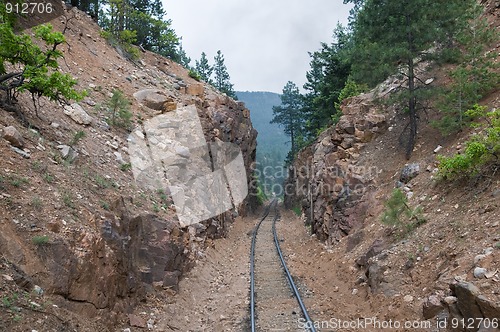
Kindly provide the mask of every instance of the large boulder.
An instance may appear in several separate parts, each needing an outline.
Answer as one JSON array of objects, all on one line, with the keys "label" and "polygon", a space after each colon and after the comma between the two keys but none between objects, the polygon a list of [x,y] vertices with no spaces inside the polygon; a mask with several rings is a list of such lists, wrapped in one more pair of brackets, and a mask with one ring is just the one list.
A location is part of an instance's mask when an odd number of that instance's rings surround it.
[{"label": "large boulder", "polygon": [[16,128],[12,126],[8,126],[3,129],[3,138],[9,142],[12,146],[19,148],[23,148],[24,146],[24,141],[22,136]]},{"label": "large boulder", "polygon": [[72,105],[68,105],[64,107],[64,114],[68,115],[72,120],[81,125],[91,125],[93,121],[93,118],[77,103],[73,103]]}]

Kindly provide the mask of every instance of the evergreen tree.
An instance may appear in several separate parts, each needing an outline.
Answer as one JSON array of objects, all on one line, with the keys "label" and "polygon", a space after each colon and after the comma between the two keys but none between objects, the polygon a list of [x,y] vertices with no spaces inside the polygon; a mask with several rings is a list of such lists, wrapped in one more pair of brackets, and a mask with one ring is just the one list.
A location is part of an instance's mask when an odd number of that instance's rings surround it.
[{"label": "evergreen tree", "polygon": [[[419,79],[416,70],[416,59],[432,60],[444,52],[451,39],[467,24],[468,18],[467,14],[474,2],[473,0],[454,0],[446,1],[424,0],[366,0],[357,14],[354,26],[354,40],[355,44],[353,74],[356,80],[373,86],[399,70],[406,78],[406,91],[400,95],[406,103],[405,110],[409,115],[408,132],[406,146],[406,156],[409,160],[414,147],[417,134],[418,111],[423,105],[425,99],[423,95],[424,89],[418,85]],[[429,51],[438,44],[434,51]]]},{"label": "evergreen tree", "polygon": [[200,61],[196,60],[195,63],[195,69],[196,71],[200,76],[202,80],[210,84],[213,84],[211,77],[213,71],[213,67],[209,65],[208,59],[207,58],[205,52],[202,52],[201,54]]},{"label": "evergreen tree", "polygon": [[350,41],[350,37],[346,29],[339,24],[334,32],[334,42],[330,45],[323,43],[321,50],[315,52],[310,55],[312,59],[310,63],[311,69],[306,75],[307,81],[304,86],[307,91],[304,102],[304,109],[306,121],[306,129],[308,137],[313,138],[323,129],[333,124],[334,115],[338,112],[335,105],[339,100],[339,94],[346,84],[350,71],[351,65],[348,56],[348,49]]},{"label": "evergreen tree", "polygon": [[287,162],[291,162],[300,148],[302,147],[303,141],[303,117],[302,119],[303,114],[302,110],[303,106],[302,97],[296,84],[290,81],[288,81],[284,87],[282,95],[280,96],[282,105],[273,107],[273,118],[270,123],[275,123],[283,126],[285,134],[290,135],[291,149],[287,157]]},{"label": "evergreen tree", "polygon": [[233,88],[233,84],[230,83],[230,77],[224,62],[224,57],[220,50],[218,50],[217,54],[214,58],[215,62],[213,68],[214,75],[214,79],[213,84],[215,88],[233,98],[233,99],[237,99],[235,92]]},{"label": "evergreen tree", "polygon": [[176,57],[173,59],[187,69],[191,69],[190,63],[191,61],[191,59],[187,54],[183,48],[181,43],[179,46]]},{"label": "evergreen tree", "polygon": [[481,18],[481,11],[479,7],[475,17],[459,36],[459,42],[463,51],[460,55],[459,63],[449,74],[452,82],[444,89],[444,93],[440,100],[437,102],[437,106],[442,114],[442,119],[433,123],[445,134],[449,134],[460,130],[467,124],[470,119],[465,112],[474,106],[486,94],[499,85],[499,76],[494,69],[499,67],[495,62],[497,55],[495,52],[488,52],[499,40],[499,33],[493,29],[490,29],[486,20]]}]

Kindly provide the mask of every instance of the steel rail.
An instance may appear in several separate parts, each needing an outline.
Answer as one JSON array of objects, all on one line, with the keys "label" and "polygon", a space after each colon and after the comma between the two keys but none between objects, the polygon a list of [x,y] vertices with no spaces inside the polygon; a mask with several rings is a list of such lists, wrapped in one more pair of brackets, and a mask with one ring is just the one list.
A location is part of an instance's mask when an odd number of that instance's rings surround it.
[{"label": "steel rail", "polygon": [[[261,224],[268,216],[273,205],[277,211],[276,200],[273,200],[266,209],[262,218],[253,231],[251,246],[250,261],[250,311],[251,331],[256,332],[255,307],[255,246],[257,234]],[[276,248],[290,287],[302,311],[303,315],[306,320],[309,331],[316,332],[314,325],[308,314],[299,292],[288,269],[281,250],[280,248],[275,225],[279,215],[276,211],[273,221],[272,229],[273,233],[275,248]]]},{"label": "steel rail", "polygon": [[274,240],[276,248],[278,252],[283,268],[285,272],[291,288],[297,300],[302,311],[303,315],[306,320],[306,323],[310,332],[316,332],[314,325],[309,316],[306,308],[302,300],[299,292],[295,284],[286,264],[285,260],[280,247],[277,235],[276,228],[276,222],[279,216],[278,212],[274,218],[272,227]]}]

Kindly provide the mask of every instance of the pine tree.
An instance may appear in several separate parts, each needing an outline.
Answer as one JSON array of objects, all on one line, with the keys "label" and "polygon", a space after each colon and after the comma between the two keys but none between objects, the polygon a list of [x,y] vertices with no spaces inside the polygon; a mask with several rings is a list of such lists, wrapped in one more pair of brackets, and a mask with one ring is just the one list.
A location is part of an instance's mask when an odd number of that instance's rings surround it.
[{"label": "pine tree", "polygon": [[351,65],[347,55],[347,50],[349,46],[350,37],[346,29],[339,24],[334,31],[334,42],[330,45],[322,43],[322,49],[311,54],[311,70],[306,73],[307,81],[303,87],[308,91],[305,96],[305,104],[306,130],[309,137],[314,138],[323,129],[333,124],[333,117],[337,112],[335,105],[339,100],[339,95],[346,83],[350,73],[350,69]]},{"label": "pine tree", "polygon": [[284,87],[282,95],[280,96],[282,105],[273,107],[273,118],[270,123],[275,123],[283,126],[285,134],[290,135],[291,149],[287,157],[287,162],[291,162],[295,156],[302,144],[303,138],[303,125],[302,127],[303,120],[302,115],[303,117],[302,107],[303,109],[302,97],[296,84],[290,81],[288,81]]},{"label": "pine tree", "polygon": [[417,59],[430,60],[439,57],[456,34],[468,21],[467,11],[473,4],[474,0],[452,0],[446,1],[424,0],[366,0],[357,14],[354,26],[354,41],[356,45],[354,55],[353,73],[356,80],[367,83],[373,86],[392,74],[399,71],[406,79],[406,91],[401,95],[405,101],[405,111],[409,113],[408,135],[406,146],[406,158],[410,158],[416,141],[418,114],[423,104],[424,98],[422,92],[424,91],[418,83],[420,79],[417,75]]},{"label": "pine tree", "polygon": [[196,60],[195,63],[195,69],[196,71],[200,76],[202,80],[210,84],[213,84],[211,77],[213,71],[213,67],[209,65],[208,59],[207,58],[205,52],[202,52],[201,54],[200,61]]},{"label": "pine tree", "polygon": [[236,99],[236,95],[233,86],[230,82],[230,77],[226,66],[224,62],[224,57],[220,50],[218,50],[217,54],[214,58],[214,67],[213,65],[214,79],[213,84],[215,88],[233,98]]}]

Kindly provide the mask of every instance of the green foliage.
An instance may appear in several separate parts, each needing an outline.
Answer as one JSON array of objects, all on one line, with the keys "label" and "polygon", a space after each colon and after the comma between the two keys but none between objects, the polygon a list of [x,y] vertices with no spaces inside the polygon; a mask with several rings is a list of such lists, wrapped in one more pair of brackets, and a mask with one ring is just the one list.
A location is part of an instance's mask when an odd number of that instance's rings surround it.
[{"label": "green foliage", "polygon": [[130,111],[130,102],[123,94],[120,90],[115,89],[111,98],[108,102],[107,105],[111,113],[110,125],[113,125],[122,127],[127,128],[131,125],[131,119],[133,114]]},{"label": "green foliage", "polygon": [[0,3],[0,86],[6,93],[6,104],[12,104],[18,93],[26,91],[30,92],[34,100],[43,96],[53,101],[67,102],[67,100],[81,100],[85,94],[77,92],[74,87],[78,82],[68,74],[62,74],[58,69],[57,59],[62,57],[62,53],[56,48],[66,40],[61,32],[54,32],[50,24],[37,26],[33,29],[35,38],[43,42],[45,46],[43,49],[32,41],[31,36],[25,33],[15,34],[13,28],[14,19],[6,14],[5,3]]},{"label": "green foliage", "polygon": [[459,56],[459,64],[449,73],[452,83],[444,90],[441,98],[437,106],[442,114],[442,118],[432,124],[440,129],[442,133],[446,135],[454,133],[464,128],[471,120],[466,114],[467,110],[480,101],[482,97],[486,95],[500,84],[499,76],[496,72],[498,65],[495,61],[496,56],[495,52],[488,52],[499,40],[499,33],[494,29],[490,29],[486,20],[479,17],[481,10],[477,10],[476,16],[462,32],[459,36],[458,41],[463,51]]},{"label": "green foliage", "polygon": [[99,188],[104,189],[108,189],[112,187],[113,185],[112,181],[111,181],[100,175],[96,174],[94,178],[95,181]]},{"label": "green foliage", "polygon": [[285,134],[290,137],[291,145],[291,149],[287,157],[288,161],[292,161],[298,151],[303,139],[303,134],[304,130],[303,123],[303,100],[298,88],[293,82],[289,81],[283,89],[283,92],[281,96],[281,105],[273,107],[273,118],[271,122],[283,126]]},{"label": "green foliage", "polygon": [[304,119],[306,140],[317,137],[323,130],[334,123],[332,119],[337,119],[341,116],[335,106],[339,101],[339,96],[346,83],[350,73],[351,65],[348,51],[351,46],[351,36],[348,30],[339,24],[334,31],[333,41],[330,45],[322,43],[322,48],[318,51],[310,53],[311,60],[310,63],[311,69],[306,74],[307,81],[303,87],[307,92],[304,96],[304,106],[303,115]]},{"label": "green foliage", "polygon": [[124,172],[129,170],[133,168],[132,167],[131,163],[125,163],[120,165],[120,170],[124,171]]},{"label": "green foliage", "polygon": [[108,203],[105,201],[101,201],[101,204],[100,204],[103,209],[106,210],[110,210],[110,206],[109,203]]},{"label": "green foliage", "polygon": [[143,48],[170,58],[184,65],[189,61],[179,42],[179,38],[171,27],[171,20],[165,19],[165,12],[161,1],[157,0],[109,0],[98,3],[100,10],[98,21],[99,25],[105,30],[105,35],[112,44],[119,45],[129,54],[132,59],[138,58],[139,52],[132,44],[140,46]]},{"label": "green foliage", "polygon": [[404,192],[399,189],[395,189],[389,199],[384,203],[385,209],[382,214],[381,219],[382,223],[395,228],[397,232],[396,235],[403,237],[421,224],[425,222],[425,220],[422,215],[423,212],[421,207],[411,208],[408,204],[407,198]]},{"label": "green foliage", "polygon": [[496,109],[488,112],[487,107],[476,105],[464,114],[473,119],[482,119],[480,123],[476,122],[471,125],[478,128],[480,132],[473,135],[467,143],[463,154],[457,154],[451,157],[439,156],[439,175],[445,179],[454,179],[477,174],[483,171],[485,166],[491,165],[498,166],[500,154],[500,110]]},{"label": "green foliage", "polygon": [[300,207],[298,206],[294,206],[292,209],[297,216],[301,216],[302,215],[302,211]]},{"label": "green foliage", "polygon": [[33,197],[31,203],[31,204],[36,210],[40,210],[42,209],[42,205],[43,203],[40,197]]},{"label": "green foliage", "polygon": [[74,199],[72,194],[68,192],[64,191],[62,194],[63,203],[68,207],[74,209],[75,207]]},{"label": "green foliage", "polygon": [[129,30],[125,30],[115,33],[115,34],[109,31],[103,30],[100,35],[107,40],[109,44],[114,47],[122,49],[125,53],[125,56],[129,59],[133,60],[137,60],[140,54],[138,49],[132,44],[136,42],[136,32]]},{"label": "green foliage", "polygon": [[45,245],[49,243],[49,237],[45,235],[41,236],[34,236],[32,239],[32,241],[35,245],[40,246]]},{"label": "green foliage", "polygon": [[188,73],[189,77],[190,77],[196,80],[196,81],[200,81],[201,80],[201,76],[196,70],[190,69]]},{"label": "green foliage", "polygon": [[201,80],[205,81],[206,83],[213,84],[212,79],[211,81],[211,76],[213,72],[213,67],[209,65],[208,59],[207,58],[205,52],[201,53],[200,61],[196,60],[195,63],[195,69],[197,73],[199,73]]},{"label": "green foliage", "polygon": [[219,49],[214,59],[214,63],[213,70],[214,75],[213,86],[233,99],[237,99],[235,92],[233,88],[233,84],[230,83],[230,77],[225,64],[225,60],[223,55]]},{"label": "green foliage", "polygon": [[44,176],[42,176],[45,182],[49,183],[49,184],[54,182],[54,176],[53,176],[49,173],[47,172],[42,175]]},{"label": "green foliage", "polygon": [[81,130],[79,130],[79,131],[75,133],[72,139],[69,144],[69,145],[73,146],[77,144],[80,140],[84,138],[86,135],[85,131]]},{"label": "green foliage", "polygon": [[418,77],[417,60],[433,60],[438,58],[453,45],[454,41],[462,30],[466,27],[470,18],[470,10],[476,2],[472,0],[459,0],[439,1],[429,0],[397,1],[365,0],[356,15],[356,19],[353,25],[353,37],[354,47],[352,53],[352,77],[357,82],[365,83],[372,87],[381,82],[389,76],[398,72],[407,79],[400,93],[401,109],[408,111],[409,123],[405,134],[406,146],[406,156],[409,160],[414,147],[417,135],[419,113],[428,98],[428,89],[418,84],[422,79]]}]

